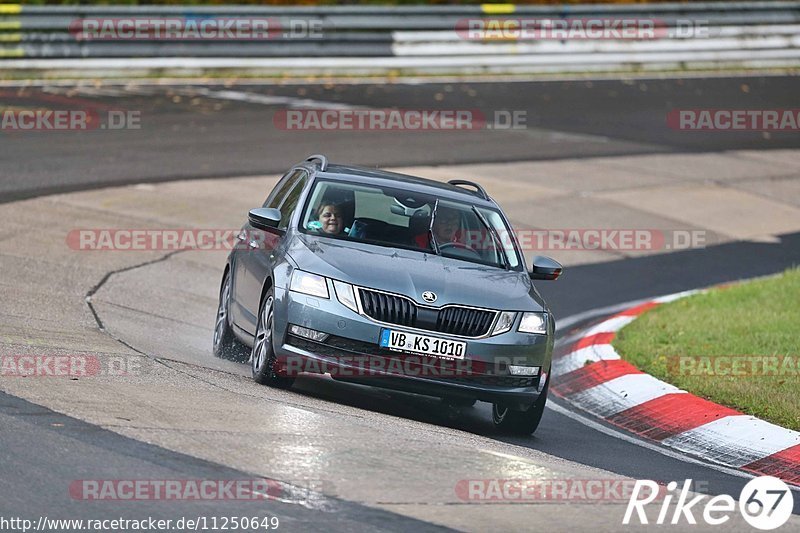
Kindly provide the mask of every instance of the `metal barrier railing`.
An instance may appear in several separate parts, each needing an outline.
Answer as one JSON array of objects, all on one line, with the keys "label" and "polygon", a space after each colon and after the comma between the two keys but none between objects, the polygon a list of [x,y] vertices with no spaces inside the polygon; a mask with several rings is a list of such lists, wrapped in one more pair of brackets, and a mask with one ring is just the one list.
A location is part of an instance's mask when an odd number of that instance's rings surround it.
[{"label": "metal barrier railing", "polygon": [[[160,67],[180,68],[182,58],[190,68],[254,68],[281,71],[354,68],[437,70],[573,70],[769,66],[800,66],[800,1],[764,2],[516,6],[501,4],[478,6],[157,6],[37,6],[0,4],[0,69],[37,68],[70,64],[101,68]],[[605,21],[655,22],[659,34],[655,37],[614,38],[614,34],[598,39],[536,34],[537,25],[561,21]],[[251,26],[236,33],[224,33],[222,25],[249,22]],[[517,32],[489,34],[490,21]],[[484,33],[469,34],[470,24],[484,25]],[[189,31],[202,27],[220,30],[215,34]],[[526,35],[522,23],[530,24]]]}]

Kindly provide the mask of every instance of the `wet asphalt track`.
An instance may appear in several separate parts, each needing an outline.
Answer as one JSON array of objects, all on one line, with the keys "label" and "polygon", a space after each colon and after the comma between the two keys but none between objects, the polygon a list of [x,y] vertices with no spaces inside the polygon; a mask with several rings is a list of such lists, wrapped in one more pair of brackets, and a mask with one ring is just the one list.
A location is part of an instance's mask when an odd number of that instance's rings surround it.
[{"label": "wet asphalt track", "polygon": [[[326,152],[332,159],[385,166],[521,160],[664,152],[696,152],[746,148],[763,150],[800,146],[798,134],[730,133],[725,135],[677,132],[664,126],[666,113],[673,108],[792,107],[800,88],[798,78],[719,79],[551,82],[545,83],[313,86],[248,86],[228,88],[250,94],[279,95],[375,107],[477,109],[489,113],[498,109],[527,111],[529,129],[523,132],[391,133],[301,133],[276,130],[271,119],[278,106],[193,95],[194,88],[160,88],[150,95],[128,93],[106,96],[84,91],[70,97],[78,106],[102,103],[142,112],[143,127],[140,131],[69,133],[0,134],[0,202],[50,193],[132,182],[274,173],[311,152]],[[0,515],[40,514],[36,496],[47,495],[54,512],[80,518],[78,504],[52,488],[79,477],[84,467],[102,462],[112,478],[115,468],[134,468],[152,477],[214,477],[237,476],[223,467],[140,443],[43,409],[7,395],[0,395],[1,438],[4,449],[16,452],[0,464]],[[706,249],[571,268],[561,282],[540,287],[559,318],[636,299],[743,278],[773,273],[800,262],[800,234],[786,235],[779,244],[733,243]],[[535,438],[507,441],[628,476],[663,480],[691,478],[706,480],[710,492],[738,493],[745,480],[677,460],[598,432],[549,409]],[[342,501],[339,514],[354,531],[379,525],[387,530],[423,528],[424,523]],[[54,106],[51,92],[0,89],[0,105],[41,102]],[[295,529],[319,527],[318,517],[303,508],[270,503],[279,514],[295,521]],[[231,514],[230,502],[209,504],[202,514]],[[124,503],[108,512],[125,514]]]}]

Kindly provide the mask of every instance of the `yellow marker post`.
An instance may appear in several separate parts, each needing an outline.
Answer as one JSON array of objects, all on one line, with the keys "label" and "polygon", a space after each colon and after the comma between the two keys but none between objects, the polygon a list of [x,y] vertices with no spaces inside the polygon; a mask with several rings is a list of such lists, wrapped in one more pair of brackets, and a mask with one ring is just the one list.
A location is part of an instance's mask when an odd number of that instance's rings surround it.
[{"label": "yellow marker post", "polygon": [[25,51],[20,48],[14,48],[12,49],[0,49],[0,58],[20,58],[25,56]]},{"label": "yellow marker post", "polygon": [[22,39],[22,35],[19,33],[0,33],[0,43],[19,43]]},{"label": "yellow marker post", "polygon": [[0,15],[12,15],[21,13],[21,5],[17,4],[0,4]]},{"label": "yellow marker post", "polygon": [[16,20],[4,21],[0,20],[0,30],[21,30],[21,25],[20,21]]},{"label": "yellow marker post", "polygon": [[482,4],[481,7],[483,13],[492,15],[511,14],[515,12],[516,8],[516,4]]}]

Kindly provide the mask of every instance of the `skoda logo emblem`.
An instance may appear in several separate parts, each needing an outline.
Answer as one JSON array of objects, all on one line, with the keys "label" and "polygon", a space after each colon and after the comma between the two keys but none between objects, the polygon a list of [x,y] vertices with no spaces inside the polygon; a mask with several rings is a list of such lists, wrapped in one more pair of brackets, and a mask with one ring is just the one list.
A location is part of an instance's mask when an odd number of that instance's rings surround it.
[{"label": "skoda logo emblem", "polygon": [[422,298],[425,302],[432,303],[436,301],[437,300],[437,296],[434,292],[430,291],[426,291],[422,293]]}]

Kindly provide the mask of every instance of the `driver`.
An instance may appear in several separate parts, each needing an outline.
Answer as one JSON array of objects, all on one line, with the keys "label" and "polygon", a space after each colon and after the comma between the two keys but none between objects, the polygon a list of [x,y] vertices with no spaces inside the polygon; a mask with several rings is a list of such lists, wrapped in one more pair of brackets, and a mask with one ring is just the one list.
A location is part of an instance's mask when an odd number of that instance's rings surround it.
[{"label": "driver", "polygon": [[[457,209],[441,206],[437,208],[432,228],[437,244],[452,243],[461,243],[460,220],[460,215]],[[414,240],[417,245],[423,248],[431,248],[428,231],[414,237]]]},{"label": "driver", "polygon": [[323,203],[317,208],[316,212],[317,220],[310,223],[308,228],[317,230],[330,235],[341,235],[344,230],[344,220],[342,210],[338,204],[330,203]]}]

